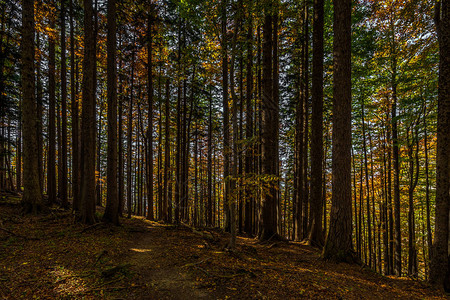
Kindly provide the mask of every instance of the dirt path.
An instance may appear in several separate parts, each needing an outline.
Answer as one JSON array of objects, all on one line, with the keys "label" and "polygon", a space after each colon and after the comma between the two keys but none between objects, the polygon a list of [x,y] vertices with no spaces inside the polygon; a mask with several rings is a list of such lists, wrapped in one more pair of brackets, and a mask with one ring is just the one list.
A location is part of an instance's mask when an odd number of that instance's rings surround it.
[{"label": "dirt path", "polygon": [[141,227],[142,232],[136,233],[133,239],[135,241],[130,249],[130,255],[127,263],[132,264],[131,271],[138,275],[137,285],[144,287],[136,290],[130,297],[144,299],[213,299],[217,298],[211,292],[204,288],[199,287],[196,283],[196,277],[190,272],[188,267],[196,262],[198,257],[194,254],[190,254],[184,243],[190,244],[197,238],[187,231],[181,238],[172,228],[156,224],[156,225]]}]

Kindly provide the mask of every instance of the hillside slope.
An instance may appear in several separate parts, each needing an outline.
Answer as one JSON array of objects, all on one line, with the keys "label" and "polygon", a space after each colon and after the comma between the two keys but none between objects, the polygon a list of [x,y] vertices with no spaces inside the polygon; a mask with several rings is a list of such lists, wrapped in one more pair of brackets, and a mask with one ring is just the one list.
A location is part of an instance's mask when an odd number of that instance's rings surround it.
[{"label": "hillside slope", "polygon": [[176,226],[150,222],[140,218],[122,219],[122,227],[113,227],[100,224],[88,227],[73,223],[71,212],[55,210],[44,216],[19,216],[19,207],[16,201],[4,202],[0,204],[0,298],[7,299],[51,298],[124,299],[286,299],[310,298],[325,299],[445,299],[446,295],[419,281],[384,277],[357,265],[337,264],[321,260],[316,249],[297,243],[273,242],[262,244],[253,239],[239,237],[236,252],[223,250],[228,240],[227,234],[217,230],[198,230],[185,226]]}]

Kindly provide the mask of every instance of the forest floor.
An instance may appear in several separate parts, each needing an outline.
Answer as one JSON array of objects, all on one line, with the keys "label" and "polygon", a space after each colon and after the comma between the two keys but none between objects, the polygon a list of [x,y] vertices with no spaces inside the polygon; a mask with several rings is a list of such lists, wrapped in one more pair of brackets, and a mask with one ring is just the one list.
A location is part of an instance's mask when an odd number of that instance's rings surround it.
[{"label": "forest floor", "polygon": [[271,242],[262,244],[253,239],[238,237],[236,250],[232,252],[223,250],[230,236],[220,230],[194,229],[187,226],[177,226],[148,221],[142,218],[122,219],[120,228],[99,223],[93,226],[83,226],[74,222],[71,212],[54,209],[48,214],[39,216],[21,216],[17,197],[1,197],[0,202],[0,299],[71,299],[75,298],[94,299],[284,299],[310,298],[327,299],[446,299],[446,295],[422,282],[403,278],[392,278],[380,275],[364,267],[342,263],[338,264],[321,260],[317,249],[294,242]]}]

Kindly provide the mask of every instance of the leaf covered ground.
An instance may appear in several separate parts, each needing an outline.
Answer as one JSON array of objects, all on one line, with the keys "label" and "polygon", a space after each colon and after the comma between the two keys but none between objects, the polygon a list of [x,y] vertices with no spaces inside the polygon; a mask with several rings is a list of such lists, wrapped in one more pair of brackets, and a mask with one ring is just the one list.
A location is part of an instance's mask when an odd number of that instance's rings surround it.
[{"label": "leaf covered ground", "polygon": [[17,200],[0,200],[0,286],[0,299],[71,299],[75,298],[96,299],[291,299],[306,298],[329,299],[445,299],[446,295],[422,282],[382,276],[358,265],[338,264],[321,260],[316,249],[297,243],[273,242],[262,244],[253,239],[239,237],[235,252],[224,250],[228,240],[227,234],[218,230],[194,229],[187,226],[176,226],[147,221],[142,218],[121,219],[122,226],[116,227],[100,224],[89,227],[74,223],[71,212],[55,209],[43,216],[21,216]]}]

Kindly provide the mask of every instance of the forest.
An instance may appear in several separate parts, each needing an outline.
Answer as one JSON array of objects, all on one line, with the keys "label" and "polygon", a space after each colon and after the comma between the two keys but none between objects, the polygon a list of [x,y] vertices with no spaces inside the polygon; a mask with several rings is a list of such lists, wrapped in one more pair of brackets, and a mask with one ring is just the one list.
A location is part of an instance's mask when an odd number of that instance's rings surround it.
[{"label": "forest", "polygon": [[[0,0],[0,298],[81,297],[141,299],[232,298],[445,298],[450,289],[450,239],[450,0]],[[153,265],[151,272],[142,266]]]}]

